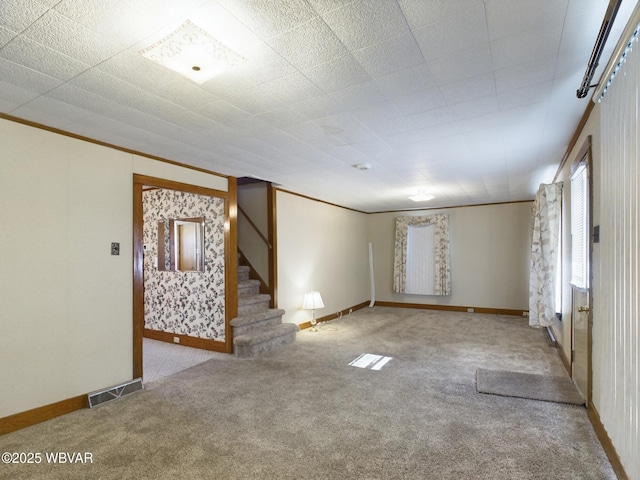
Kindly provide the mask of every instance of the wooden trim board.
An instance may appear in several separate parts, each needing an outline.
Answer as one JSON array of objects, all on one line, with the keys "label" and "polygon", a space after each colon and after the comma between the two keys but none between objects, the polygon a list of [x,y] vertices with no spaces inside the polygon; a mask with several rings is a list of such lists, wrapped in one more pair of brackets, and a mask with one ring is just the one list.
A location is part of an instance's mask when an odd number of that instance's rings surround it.
[{"label": "wooden trim board", "polygon": [[32,409],[27,411],[14,414],[0,419],[0,435],[2,435],[28,427],[80,409],[87,408],[88,404],[87,394],[81,395],[57,402]]},{"label": "wooden trim board", "polygon": [[[213,351],[224,353],[228,353],[226,347],[226,343],[224,342],[201,338],[188,336],[187,335],[160,331],[148,329],[144,328],[144,338],[147,338],[173,344],[190,347]],[[175,341],[176,337],[179,341]]]}]

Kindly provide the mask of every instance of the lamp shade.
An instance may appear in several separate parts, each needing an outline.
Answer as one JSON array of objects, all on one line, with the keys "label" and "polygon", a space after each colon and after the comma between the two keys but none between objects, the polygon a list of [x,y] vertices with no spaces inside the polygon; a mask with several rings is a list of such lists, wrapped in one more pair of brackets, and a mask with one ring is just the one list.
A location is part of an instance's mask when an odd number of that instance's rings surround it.
[{"label": "lamp shade", "polygon": [[306,310],[312,310],[322,308],[324,308],[324,304],[320,294],[318,291],[312,291],[305,293],[302,308]]}]

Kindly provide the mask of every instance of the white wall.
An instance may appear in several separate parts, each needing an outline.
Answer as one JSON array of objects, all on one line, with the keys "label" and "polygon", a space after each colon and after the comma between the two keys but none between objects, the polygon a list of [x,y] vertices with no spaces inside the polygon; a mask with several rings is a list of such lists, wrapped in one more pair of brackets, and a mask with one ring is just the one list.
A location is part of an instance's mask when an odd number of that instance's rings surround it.
[{"label": "white wall", "polygon": [[[557,176],[556,181],[564,183],[562,203],[562,291],[562,321],[556,320],[552,328],[557,339],[566,355],[569,356],[572,349],[571,345],[572,337],[572,299],[570,282],[571,276],[571,254],[570,211],[571,207],[570,186],[571,167],[588,137],[592,135],[592,166],[594,207],[591,213],[594,225],[599,225],[600,214],[597,201],[599,197],[600,147],[600,136],[599,132],[600,116],[600,105],[596,104],[575,145],[569,155],[568,159],[561,172]],[[592,275],[597,279],[599,266],[599,251],[597,247],[593,251]]]},{"label": "white wall", "polygon": [[[227,191],[227,179],[133,155],[61,135],[0,119],[0,266],[1,324],[0,345],[0,383],[3,387],[0,405],[0,418],[127,381],[132,378],[132,357],[133,173],[140,173]],[[111,242],[120,242],[120,256],[112,256],[110,250]]]},{"label": "white wall", "polygon": [[277,215],[277,249],[278,281],[277,306],[286,310],[284,321],[299,324],[311,320],[310,312],[301,309],[304,293],[310,290],[318,290],[321,294],[326,308],[316,311],[317,318],[329,315],[369,300],[368,252],[366,214],[330,205],[281,191],[277,191],[276,201]]},{"label": "white wall", "polygon": [[[531,237],[531,202],[505,204],[372,214],[368,217],[369,239],[373,242],[376,301],[492,308],[528,311],[528,291],[529,257]],[[393,291],[393,267],[396,217],[429,215],[438,213],[449,213],[452,296],[431,296],[398,294]]]}]

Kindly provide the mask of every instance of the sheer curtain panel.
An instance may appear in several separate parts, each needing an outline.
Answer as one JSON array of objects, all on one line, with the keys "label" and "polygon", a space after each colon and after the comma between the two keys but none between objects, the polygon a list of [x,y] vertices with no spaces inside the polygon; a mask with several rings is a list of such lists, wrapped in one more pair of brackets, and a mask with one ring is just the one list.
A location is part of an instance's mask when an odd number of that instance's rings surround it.
[{"label": "sheer curtain panel", "polygon": [[533,206],[533,228],[530,277],[529,314],[529,325],[543,327],[552,325],[556,312],[556,280],[557,276],[560,232],[562,192],[562,183],[540,185]]}]

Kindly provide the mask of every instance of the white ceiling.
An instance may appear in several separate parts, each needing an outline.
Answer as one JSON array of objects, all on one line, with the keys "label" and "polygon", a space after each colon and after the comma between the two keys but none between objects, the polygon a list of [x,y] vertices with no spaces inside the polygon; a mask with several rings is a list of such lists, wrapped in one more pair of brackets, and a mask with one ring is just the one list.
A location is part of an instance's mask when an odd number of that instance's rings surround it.
[{"label": "white ceiling", "polygon": [[[464,205],[532,199],[539,183],[550,182],[589,100],[575,98],[608,4],[608,0],[170,0],[0,0],[0,112],[130,149],[233,176],[253,176],[280,184],[284,189],[366,212],[425,207]],[[164,37],[188,18],[249,60],[201,85],[184,79],[136,53]],[[598,71],[604,67],[636,0],[624,0]],[[437,198],[418,204],[406,198],[421,189]],[[356,170],[352,164],[370,163],[371,170]]]}]

